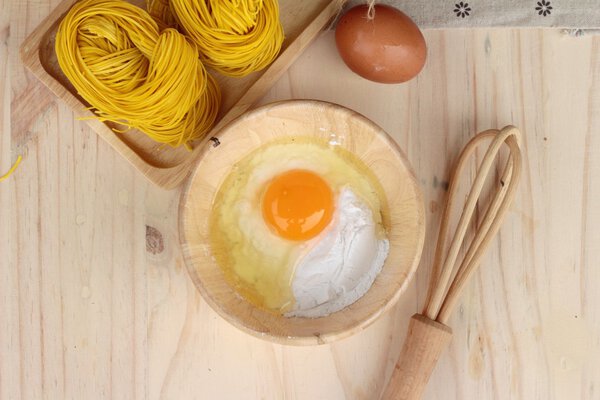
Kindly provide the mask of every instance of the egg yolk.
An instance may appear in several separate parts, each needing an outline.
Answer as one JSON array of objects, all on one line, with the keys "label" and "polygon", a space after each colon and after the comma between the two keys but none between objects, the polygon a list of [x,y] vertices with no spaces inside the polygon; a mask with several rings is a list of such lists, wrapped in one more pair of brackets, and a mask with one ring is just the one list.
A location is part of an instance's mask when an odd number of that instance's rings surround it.
[{"label": "egg yolk", "polygon": [[262,211],[265,222],[275,230],[279,236],[291,240],[299,241],[309,239],[319,234],[330,223],[333,212],[333,194],[327,183],[320,177],[314,173],[306,170],[291,170],[279,175],[269,182],[263,195],[262,204]]}]

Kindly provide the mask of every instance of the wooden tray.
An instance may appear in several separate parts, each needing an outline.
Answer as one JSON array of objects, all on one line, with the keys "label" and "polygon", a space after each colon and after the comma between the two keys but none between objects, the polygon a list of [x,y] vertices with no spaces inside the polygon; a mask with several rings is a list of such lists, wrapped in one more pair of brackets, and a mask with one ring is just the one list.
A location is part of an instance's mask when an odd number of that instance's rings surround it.
[{"label": "wooden tray", "polygon": [[[294,61],[339,10],[343,1],[335,0],[312,0],[308,1],[288,0],[279,0],[280,8],[280,16],[286,37],[280,55],[268,68],[251,74],[243,78],[230,78],[213,73],[219,82],[223,96],[220,113],[214,128],[204,139],[194,143],[194,151],[188,151],[182,146],[176,149],[169,146],[155,143],[139,131],[134,130],[121,134],[115,133],[109,124],[93,119],[86,120],[90,127],[95,131],[153,183],[167,189],[175,188],[184,181],[190,172],[195,159],[209,146],[208,140],[225,125],[243,113],[269,89],[272,85]],[[21,57],[26,67],[58,97],[67,103],[79,117],[93,116],[92,112],[87,109],[88,105],[77,93],[59,68],[54,49],[54,39],[59,23],[76,0],[64,0],[31,34],[21,46]],[[142,6],[143,2],[132,0],[135,5]]]}]

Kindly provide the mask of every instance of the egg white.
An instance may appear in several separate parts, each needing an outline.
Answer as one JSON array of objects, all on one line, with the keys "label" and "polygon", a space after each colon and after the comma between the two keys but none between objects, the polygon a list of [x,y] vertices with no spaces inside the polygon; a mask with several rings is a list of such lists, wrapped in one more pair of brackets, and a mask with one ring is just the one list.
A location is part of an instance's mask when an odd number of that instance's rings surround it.
[{"label": "egg white", "polygon": [[211,251],[228,279],[243,296],[256,305],[277,312],[286,312],[294,306],[294,296],[291,288],[294,266],[299,258],[316,245],[332,227],[336,220],[335,213],[331,224],[315,237],[306,241],[292,241],[280,237],[264,222],[261,205],[262,195],[268,183],[275,177],[289,170],[301,169],[313,172],[325,180],[334,193],[334,205],[338,204],[338,197],[342,187],[349,187],[372,211],[373,218],[378,227],[378,235],[385,236],[381,215],[383,192],[372,174],[356,157],[338,147],[312,140],[295,138],[271,143],[258,149],[233,166],[214,199],[210,222],[211,230]]}]

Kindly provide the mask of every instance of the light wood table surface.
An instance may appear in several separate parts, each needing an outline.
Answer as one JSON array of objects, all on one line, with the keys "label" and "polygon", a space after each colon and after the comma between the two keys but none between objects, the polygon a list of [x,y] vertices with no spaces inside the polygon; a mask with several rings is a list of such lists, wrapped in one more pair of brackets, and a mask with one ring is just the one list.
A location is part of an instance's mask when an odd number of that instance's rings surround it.
[{"label": "light wood table surface", "polygon": [[336,55],[332,33],[324,33],[270,91],[261,103],[290,98],[314,98],[335,102],[357,110],[381,125],[396,139],[411,160],[426,197],[428,234],[419,273],[397,306],[365,331],[332,345],[299,348],[274,345],[246,335],[222,320],[201,298],[188,277],[178,245],[177,218],[179,191],[162,191],[147,182],[23,69],[18,56],[18,46],[58,1],[0,0],[0,171],[5,172],[20,153],[25,158],[12,178],[0,184],[0,399],[363,399],[376,399],[392,369],[410,316],[422,308],[449,168],[461,148],[477,131],[513,124],[523,129],[525,163],[522,185],[507,220],[451,320],[454,340],[440,361],[425,394],[425,399],[600,399],[600,37],[571,38],[553,30],[470,30],[426,31],[430,59],[419,78],[405,85],[385,86],[364,81],[347,70]]}]

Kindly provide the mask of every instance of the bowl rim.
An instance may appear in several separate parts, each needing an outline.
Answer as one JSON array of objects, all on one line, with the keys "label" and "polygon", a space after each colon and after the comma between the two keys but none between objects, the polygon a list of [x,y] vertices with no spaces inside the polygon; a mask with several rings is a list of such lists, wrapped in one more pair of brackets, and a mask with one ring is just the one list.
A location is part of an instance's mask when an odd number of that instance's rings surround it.
[{"label": "bowl rim", "polygon": [[210,149],[208,143],[200,153],[194,162],[189,176],[181,190],[178,207],[178,219],[177,226],[179,246],[188,275],[195,287],[213,311],[230,324],[254,337],[278,344],[301,346],[327,344],[352,336],[368,327],[398,303],[399,298],[403,294],[414,277],[422,256],[426,232],[426,217],[424,197],[413,168],[406,155],[397,142],[380,126],[362,114],[342,105],[327,101],[307,99],[290,99],[271,102],[252,109],[235,118],[212,136],[218,138],[222,134],[252,115],[261,113],[266,109],[272,109],[276,107],[288,107],[293,104],[308,106],[328,106],[353,115],[364,124],[369,126],[398,156],[406,168],[407,176],[412,181],[415,196],[417,224],[420,228],[417,237],[415,255],[403,281],[381,307],[372,312],[368,316],[349,327],[324,333],[304,336],[285,336],[257,331],[247,326],[243,322],[226,312],[212,297],[204,285],[193,271],[189,261],[191,257],[187,244],[184,226],[184,211],[187,199],[199,165]]}]

